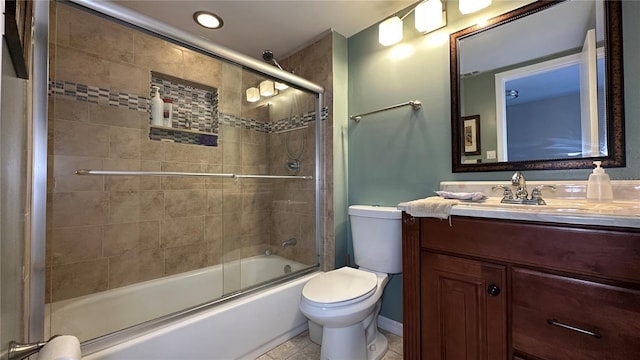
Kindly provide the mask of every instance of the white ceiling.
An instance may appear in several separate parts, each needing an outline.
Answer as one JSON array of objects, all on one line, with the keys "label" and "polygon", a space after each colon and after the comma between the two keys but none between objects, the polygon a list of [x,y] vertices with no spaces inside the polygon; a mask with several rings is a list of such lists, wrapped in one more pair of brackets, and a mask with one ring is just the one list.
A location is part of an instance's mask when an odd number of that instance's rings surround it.
[{"label": "white ceiling", "polygon": [[[110,0],[113,2],[180,29],[210,40],[215,43],[252,57],[262,60],[262,52],[266,49],[272,50],[276,59],[282,58],[311,43],[331,29],[347,37],[357,33],[418,1],[415,0],[360,0],[338,1],[322,0],[278,1],[262,0],[256,1],[234,0],[230,1],[154,0]],[[208,30],[196,24],[193,20],[193,13],[200,10],[206,10],[215,13],[223,18],[224,26],[217,30]]]}]

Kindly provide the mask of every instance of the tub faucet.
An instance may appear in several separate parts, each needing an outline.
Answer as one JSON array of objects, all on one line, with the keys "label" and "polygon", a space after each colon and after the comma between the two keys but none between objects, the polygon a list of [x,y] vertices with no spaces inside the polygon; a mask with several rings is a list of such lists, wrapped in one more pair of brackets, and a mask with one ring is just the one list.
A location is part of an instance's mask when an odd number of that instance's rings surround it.
[{"label": "tub faucet", "polygon": [[293,246],[297,244],[297,239],[295,238],[291,238],[283,242],[282,243],[282,248],[288,247],[289,246]]}]

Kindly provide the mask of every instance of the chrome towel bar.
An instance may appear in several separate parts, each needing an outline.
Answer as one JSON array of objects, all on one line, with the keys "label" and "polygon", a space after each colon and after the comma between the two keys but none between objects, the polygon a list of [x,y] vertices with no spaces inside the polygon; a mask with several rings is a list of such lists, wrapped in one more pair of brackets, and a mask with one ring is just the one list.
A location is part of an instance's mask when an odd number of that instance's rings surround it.
[{"label": "chrome towel bar", "polygon": [[132,171],[110,170],[101,170],[79,169],[74,172],[78,175],[124,176],[193,176],[216,177],[240,179],[305,179],[303,180],[313,179],[313,176],[299,176],[277,175],[244,175],[229,173],[209,173],[187,172],[176,172],[154,171]]},{"label": "chrome towel bar", "polygon": [[397,108],[399,107],[408,106],[410,105],[414,111],[416,111],[420,109],[422,105],[420,101],[418,100],[412,100],[407,102],[390,106],[383,108],[364,113],[350,116],[350,119],[355,121],[358,122],[360,121],[361,117],[369,115],[376,113],[385,111]]}]

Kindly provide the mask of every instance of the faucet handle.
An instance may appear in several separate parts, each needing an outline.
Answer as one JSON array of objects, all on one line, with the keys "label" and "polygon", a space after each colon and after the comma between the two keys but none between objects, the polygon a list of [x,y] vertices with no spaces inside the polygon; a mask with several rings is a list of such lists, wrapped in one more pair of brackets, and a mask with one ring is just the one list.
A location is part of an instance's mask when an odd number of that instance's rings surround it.
[{"label": "faucet handle", "polygon": [[495,190],[502,189],[503,191],[503,200],[506,199],[513,199],[513,193],[511,188],[507,186],[503,185],[497,185],[492,187],[492,191],[497,191]]},{"label": "faucet handle", "polygon": [[556,187],[552,185],[548,185],[542,184],[543,185],[539,185],[535,186],[531,193],[531,198],[532,200],[536,200],[539,205],[546,205],[546,203],[542,198],[542,189],[544,188],[548,188],[552,190],[552,191],[556,191]]}]

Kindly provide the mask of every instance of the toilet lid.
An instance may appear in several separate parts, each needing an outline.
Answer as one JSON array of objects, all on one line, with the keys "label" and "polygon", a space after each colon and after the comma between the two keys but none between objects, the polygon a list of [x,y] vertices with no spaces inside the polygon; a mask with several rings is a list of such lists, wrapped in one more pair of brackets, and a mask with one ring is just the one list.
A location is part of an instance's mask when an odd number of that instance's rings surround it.
[{"label": "toilet lid", "polygon": [[312,279],[304,286],[302,294],[307,299],[315,302],[328,304],[347,301],[372,293],[375,289],[377,285],[377,276],[373,273],[368,272],[348,267],[344,267],[339,269],[327,272],[317,276]]}]

